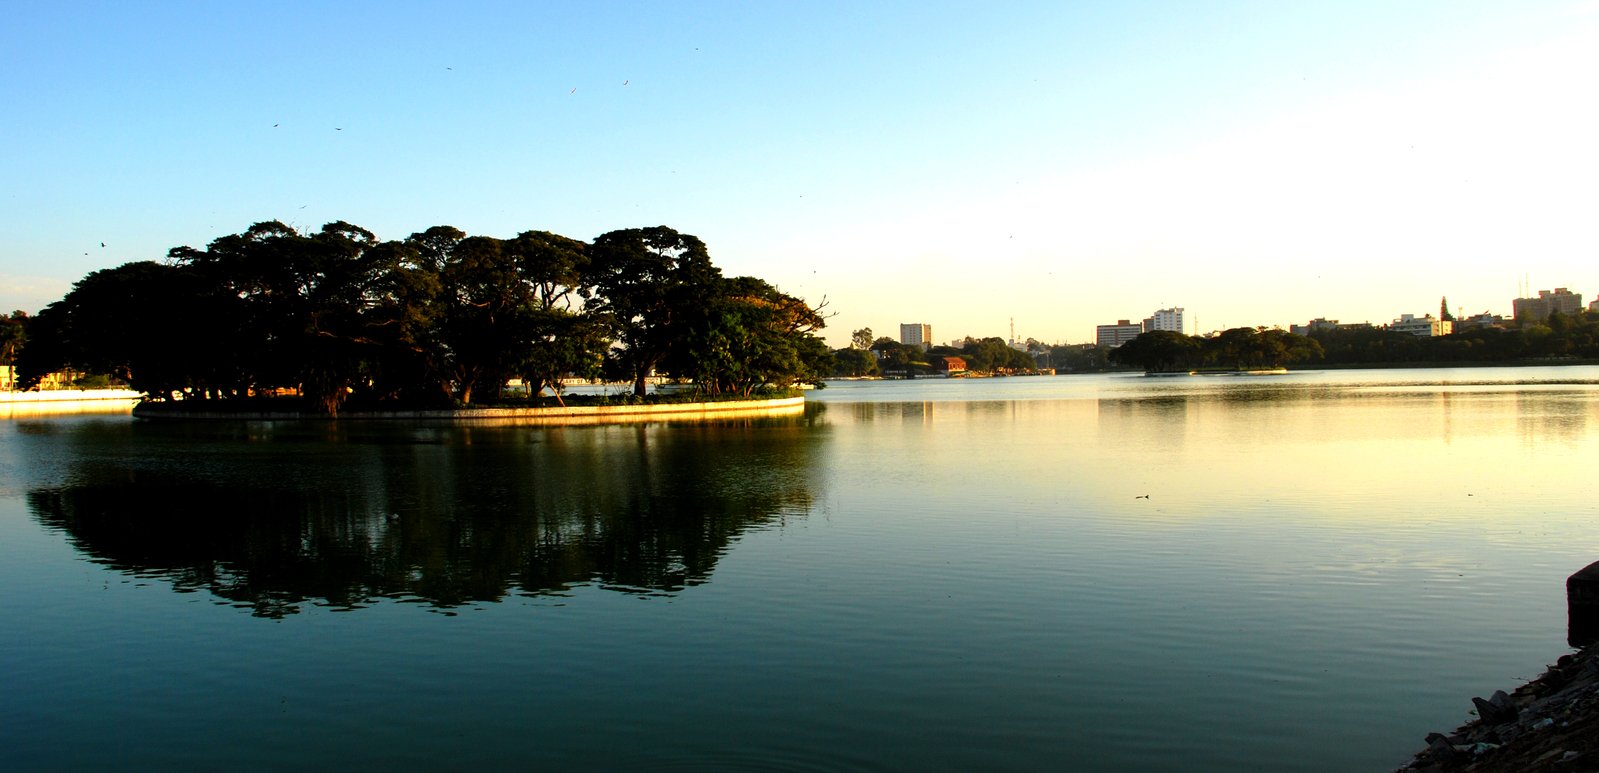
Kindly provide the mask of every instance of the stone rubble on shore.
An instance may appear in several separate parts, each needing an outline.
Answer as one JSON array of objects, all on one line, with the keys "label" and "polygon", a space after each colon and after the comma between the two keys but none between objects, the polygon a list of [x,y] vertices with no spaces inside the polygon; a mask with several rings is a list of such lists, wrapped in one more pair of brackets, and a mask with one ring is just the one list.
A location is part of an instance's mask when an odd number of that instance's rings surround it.
[{"label": "stone rubble on shore", "polygon": [[1599,644],[1574,654],[1564,655],[1541,676],[1507,694],[1499,690],[1489,699],[1472,698],[1479,717],[1447,735],[1435,732],[1425,737],[1428,746],[1398,771],[1439,773],[1482,772],[1599,771]]}]

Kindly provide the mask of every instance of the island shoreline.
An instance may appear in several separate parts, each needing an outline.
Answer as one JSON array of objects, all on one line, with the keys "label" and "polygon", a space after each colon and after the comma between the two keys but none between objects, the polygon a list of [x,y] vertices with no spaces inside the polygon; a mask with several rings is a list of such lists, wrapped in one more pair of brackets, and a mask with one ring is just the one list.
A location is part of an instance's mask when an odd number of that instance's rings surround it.
[{"label": "island shoreline", "polygon": [[158,421],[430,421],[464,424],[530,425],[553,424],[561,425],[623,423],[658,420],[754,418],[803,414],[806,400],[801,396],[752,400],[614,405],[467,408],[427,410],[353,411],[332,415],[318,412],[259,410],[189,410],[180,403],[139,403],[131,413],[136,419]]}]

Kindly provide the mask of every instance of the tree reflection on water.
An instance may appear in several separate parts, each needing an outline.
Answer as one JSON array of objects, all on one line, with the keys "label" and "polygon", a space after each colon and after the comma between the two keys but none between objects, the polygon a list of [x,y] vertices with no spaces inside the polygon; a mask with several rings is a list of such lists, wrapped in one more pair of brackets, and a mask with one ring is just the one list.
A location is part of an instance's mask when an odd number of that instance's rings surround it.
[{"label": "tree reflection on water", "polygon": [[383,599],[422,602],[441,610],[518,595],[558,595],[583,584],[636,594],[674,594],[708,580],[719,558],[742,533],[806,515],[816,500],[814,456],[820,437],[802,418],[688,424],[554,429],[365,427],[359,429],[246,425],[87,427],[35,440],[56,443],[56,462],[66,473],[26,494],[33,514],[97,563],[140,577],[161,579],[181,592],[205,591],[263,617],[282,617],[310,603],[354,610]]}]

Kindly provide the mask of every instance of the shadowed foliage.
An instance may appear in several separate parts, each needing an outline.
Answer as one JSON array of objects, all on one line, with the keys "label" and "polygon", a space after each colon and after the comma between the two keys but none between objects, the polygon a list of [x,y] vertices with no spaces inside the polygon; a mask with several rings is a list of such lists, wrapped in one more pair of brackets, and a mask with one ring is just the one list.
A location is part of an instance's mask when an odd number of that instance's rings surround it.
[{"label": "shadowed foliage", "polygon": [[643,393],[652,373],[688,378],[705,394],[749,393],[758,388],[816,381],[832,367],[817,333],[825,323],[819,311],[755,278],[724,279],[700,239],[663,226],[609,232],[589,244],[545,231],[526,231],[510,239],[469,235],[450,226],[436,226],[399,241],[381,241],[369,231],[340,220],[308,234],[272,220],[214,240],[204,249],[174,247],[165,263],[142,261],[91,273],[32,320],[14,319],[0,338],[0,356],[16,355],[24,387],[67,368],[113,375],[153,398],[242,401],[292,391],[310,408],[332,415],[346,407],[440,407],[499,399],[507,381],[520,377],[534,395],[549,387],[559,400],[561,378],[595,378],[608,361]]}]

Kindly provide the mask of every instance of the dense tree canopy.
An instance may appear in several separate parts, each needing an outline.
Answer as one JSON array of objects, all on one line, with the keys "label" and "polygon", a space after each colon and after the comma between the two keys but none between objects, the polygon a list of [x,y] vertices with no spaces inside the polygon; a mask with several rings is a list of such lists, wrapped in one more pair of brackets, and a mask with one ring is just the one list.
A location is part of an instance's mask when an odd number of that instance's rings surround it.
[{"label": "dense tree canopy", "polygon": [[818,310],[754,277],[713,280],[704,297],[704,307],[689,314],[686,343],[670,361],[669,372],[689,378],[711,394],[747,394],[776,378],[796,378],[814,383],[832,373],[831,353],[813,333],[826,323]]},{"label": "dense tree canopy", "polygon": [[[92,273],[27,324],[28,342],[16,359],[25,385],[66,367],[112,374],[155,398],[238,399],[289,389],[331,414],[351,399],[367,404],[444,404],[496,398],[509,379],[521,378],[535,391],[568,376],[592,377],[611,359],[643,395],[646,376],[656,373],[689,377],[703,392],[748,394],[757,388],[820,380],[832,364],[816,332],[826,323],[818,310],[756,278],[724,279],[698,238],[663,227],[614,231],[587,243],[543,231],[528,231],[510,239],[469,235],[450,226],[436,226],[399,241],[379,241],[373,233],[341,221],[307,234],[273,220],[215,240],[205,249],[173,248],[164,263],[144,261]],[[22,339],[21,318],[0,330],[0,356],[9,357]]]},{"label": "dense tree canopy", "polygon": [[1322,355],[1321,345],[1312,339],[1277,329],[1259,328],[1233,328],[1209,337],[1188,336],[1176,331],[1152,331],[1144,333],[1111,351],[1108,356],[1111,361],[1144,369],[1148,372],[1178,372],[1205,367],[1214,367],[1240,370],[1279,367],[1294,363],[1318,360]]},{"label": "dense tree canopy", "polygon": [[618,230],[597,237],[592,246],[592,273],[598,292],[596,308],[609,314],[614,321],[618,346],[614,357],[621,371],[635,383],[635,395],[645,394],[645,378],[686,342],[697,316],[705,314],[723,275],[711,262],[705,245],[697,238],[664,227]]},{"label": "dense tree canopy", "polygon": [[16,310],[8,317],[0,317],[0,366],[13,365],[20,350],[26,338],[26,329],[30,319],[29,315],[24,311]]},{"label": "dense tree canopy", "polygon": [[1324,347],[1327,363],[1344,364],[1498,363],[1527,360],[1599,359],[1599,313],[1582,312],[1575,314],[1552,313],[1545,321],[1505,328],[1492,326],[1470,326],[1446,336],[1421,337],[1374,327],[1354,326],[1314,331],[1310,335]]}]

